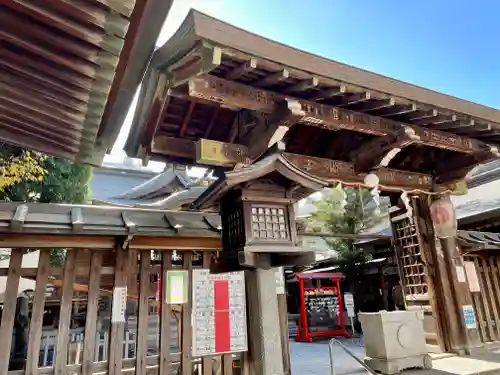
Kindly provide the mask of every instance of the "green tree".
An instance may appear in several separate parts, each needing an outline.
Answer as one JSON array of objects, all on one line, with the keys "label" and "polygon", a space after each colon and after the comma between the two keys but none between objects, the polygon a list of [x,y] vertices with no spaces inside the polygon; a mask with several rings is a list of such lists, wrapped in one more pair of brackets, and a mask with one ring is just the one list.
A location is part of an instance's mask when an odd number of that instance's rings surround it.
[{"label": "green tree", "polygon": [[[310,215],[306,220],[306,224],[309,230],[325,233],[339,235],[339,237],[325,237],[324,239],[335,254],[334,261],[347,276],[357,272],[358,266],[365,263],[370,259],[370,255],[364,252],[362,248],[355,246],[356,235],[379,224],[382,221],[379,208],[374,204],[373,197],[368,189],[347,188],[343,189],[344,194],[340,189],[333,188],[328,192],[324,194],[321,200],[315,202],[317,210]],[[341,235],[348,235],[343,239]]]},{"label": "green tree", "polygon": [[[29,152],[16,147],[10,146],[0,143],[0,165],[6,166],[6,170],[22,170],[22,166],[25,171],[8,180],[8,183],[0,184],[0,199],[6,201],[35,203],[70,203],[79,204],[89,202],[92,194],[90,185],[92,177],[92,166],[73,163],[65,159]],[[51,249],[51,266],[61,266],[65,256],[65,249]],[[0,179],[4,176],[0,168]],[[7,167],[11,165],[15,167]]]},{"label": "green tree", "polygon": [[0,143],[0,191],[2,191],[9,187],[22,182],[39,182],[43,181],[46,171],[43,164],[46,159],[44,155],[35,152],[31,152],[12,146]]}]

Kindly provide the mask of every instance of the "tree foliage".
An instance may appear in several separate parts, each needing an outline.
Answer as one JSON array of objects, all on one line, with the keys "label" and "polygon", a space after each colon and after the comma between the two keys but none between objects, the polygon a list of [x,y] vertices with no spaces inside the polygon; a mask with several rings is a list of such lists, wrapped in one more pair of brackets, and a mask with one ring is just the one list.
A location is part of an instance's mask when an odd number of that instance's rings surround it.
[{"label": "tree foliage", "polygon": [[[307,219],[306,224],[310,230],[320,232],[332,234],[338,234],[355,235],[375,226],[381,222],[380,209],[374,204],[372,195],[369,190],[365,189],[349,188],[344,189],[346,203],[343,205],[344,197],[342,193],[339,189],[334,188],[323,195],[323,198],[315,203],[317,210],[310,215]],[[356,265],[365,263],[371,257],[360,248],[355,246],[355,238],[342,238],[325,238],[325,240],[335,255],[335,263],[347,274],[351,273],[356,269]]]},{"label": "tree foliage", "polygon": [[[0,143],[0,188],[0,199],[6,201],[34,203],[32,202],[49,203],[70,203],[79,204],[88,202],[91,198],[91,191],[92,167],[71,162],[61,158],[43,155]],[[65,256],[65,249],[51,249],[51,266],[61,266]]]},{"label": "tree foliage", "polygon": [[39,179],[23,179],[7,186],[0,190],[0,199],[7,201],[51,203],[73,203],[78,204],[88,202],[91,198],[91,189],[90,184],[92,176],[92,167],[85,165],[73,163],[67,160],[61,158],[49,156],[44,158],[41,162],[41,167],[44,171],[43,178]]},{"label": "tree foliage", "polygon": [[0,191],[2,191],[9,187],[26,181],[33,182],[39,182],[43,181],[46,171],[43,164],[46,159],[44,155],[34,152],[23,150],[16,147],[3,144],[0,144]]}]

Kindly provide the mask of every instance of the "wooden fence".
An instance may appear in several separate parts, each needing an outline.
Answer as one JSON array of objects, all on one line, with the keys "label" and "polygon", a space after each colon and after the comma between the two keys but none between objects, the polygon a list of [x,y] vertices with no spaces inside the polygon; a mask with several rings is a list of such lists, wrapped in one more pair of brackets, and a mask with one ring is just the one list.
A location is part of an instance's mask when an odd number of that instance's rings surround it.
[{"label": "wooden fence", "polygon": [[491,343],[500,342],[500,255],[490,254],[487,253],[474,255],[469,254],[464,256],[464,261],[473,262],[476,270],[480,291],[472,293],[474,305],[474,309],[476,312],[478,326],[481,339],[484,343]]},{"label": "wooden fence", "polygon": [[[114,250],[99,250],[67,249],[61,267],[50,267],[51,249],[41,249],[36,270],[22,268],[23,249],[12,249],[9,267],[4,273],[6,280],[0,329],[0,336],[3,342],[0,346],[0,375],[73,374],[89,375],[96,374],[159,374],[200,375],[248,373],[246,354],[236,355],[227,354],[220,357],[193,358],[191,352],[192,329],[191,324],[192,294],[190,289],[188,303],[183,305],[168,305],[163,298],[155,299],[154,284],[151,277],[156,272],[164,276],[169,269],[186,269],[190,275],[193,268],[209,268],[213,252],[174,251],[165,249],[152,259],[152,250],[125,250],[118,245]],[[102,302],[111,295],[112,288],[128,286],[126,322],[111,322],[111,304]],[[29,314],[23,310],[18,298],[20,281],[30,277],[36,280],[36,286],[29,301]],[[44,313],[46,301],[52,297],[47,295],[48,285],[57,285],[60,310],[52,322]],[[150,308],[156,304],[157,309]]]}]

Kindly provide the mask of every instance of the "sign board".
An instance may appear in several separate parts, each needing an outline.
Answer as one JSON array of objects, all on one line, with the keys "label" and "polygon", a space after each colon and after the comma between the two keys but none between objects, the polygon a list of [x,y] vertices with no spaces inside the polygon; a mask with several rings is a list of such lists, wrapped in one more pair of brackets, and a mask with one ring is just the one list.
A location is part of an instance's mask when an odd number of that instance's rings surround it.
[{"label": "sign board", "polygon": [[477,328],[475,313],[474,309],[472,305],[463,305],[462,307],[465,324],[467,329],[473,329]]},{"label": "sign board", "polygon": [[353,295],[350,293],[345,293],[344,296],[344,301],[346,308],[348,317],[351,318],[355,317],[354,300]]},{"label": "sign board", "polygon": [[465,261],[464,264],[465,271],[467,278],[468,283],[470,292],[480,292],[481,290],[477,273],[476,268],[474,262],[470,261]]},{"label": "sign board", "polygon": [[192,327],[192,353],[194,357],[209,356],[218,354],[247,351],[246,307],[244,273],[238,272],[219,274],[210,274],[209,270],[196,268],[193,272],[193,286]]},{"label": "sign board", "polygon": [[188,270],[169,270],[166,275],[165,296],[167,304],[183,304],[187,303],[188,299]]},{"label": "sign board", "polygon": [[112,312],[111,321],[114,323],[125,323],[125,316],[127,297],[127,286],[123,287],[114,287],[113,291],[112,304]]},{"label": "sign board", "polygon": [[463,266],[456,266],[456,273],[458,282],[465,283],[466,281],[466,277],[465,270]]},{"label": "sign board", "polygon": [[285,282],[284,278],[283,267],[279,267],[275,269],[276,285],[276,293],[279,294],[285,294]]}]

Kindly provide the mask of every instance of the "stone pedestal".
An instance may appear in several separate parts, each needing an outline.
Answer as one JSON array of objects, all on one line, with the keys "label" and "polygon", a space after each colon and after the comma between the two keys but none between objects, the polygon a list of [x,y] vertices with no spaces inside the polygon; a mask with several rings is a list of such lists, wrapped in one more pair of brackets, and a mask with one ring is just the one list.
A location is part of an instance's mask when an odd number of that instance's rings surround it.
[{"label": "stone pedestal", "polygon": [[378,313],[362,313],[359,316],[363,329],[366,353],[365,363],[375,370],[384,374],[395,374],[410,368],[424,368],[428,369],[432,367],[432,363],[431,358],[427,352],[423,327],[423,311],[399,311],[389,312],[383,311]]}]

